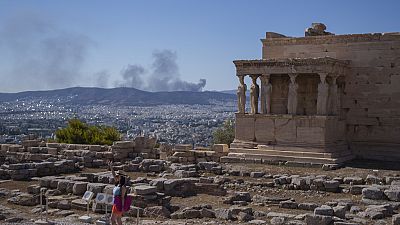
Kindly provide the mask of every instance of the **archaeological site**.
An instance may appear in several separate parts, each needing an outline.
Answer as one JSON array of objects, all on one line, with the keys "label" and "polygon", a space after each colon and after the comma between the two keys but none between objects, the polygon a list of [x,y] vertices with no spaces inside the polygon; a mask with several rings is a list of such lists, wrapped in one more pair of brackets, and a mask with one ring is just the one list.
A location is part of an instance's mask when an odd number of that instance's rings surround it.
[{"label": "archaeological site", "polygon": [[197,147],[190,144],[177,144],[159,143],[155,137],[140,135],[131,140],[115,141],[111,146],[57,143],[47,142],[28,135],[20,144],[0,144],[0,224],[109,224],[115,180],[110,168],[127,177],[128,196],[132,197],[132,205],[123,215],[123,224],[155,224],[184,225],[188,224],[319,225],[337,225],[400,224],[400,87],[400,33],[383,33],[336,35],[328,31],[324,24],[314,23],[305,32],[305,37],[290,37],[268,31],[262,41],[262,59],[238,60],[233,61],[239,83],[237,91],[237,103],[238,111],[235,115],[235,138],[232,144],[215,144],[209,147]]}]

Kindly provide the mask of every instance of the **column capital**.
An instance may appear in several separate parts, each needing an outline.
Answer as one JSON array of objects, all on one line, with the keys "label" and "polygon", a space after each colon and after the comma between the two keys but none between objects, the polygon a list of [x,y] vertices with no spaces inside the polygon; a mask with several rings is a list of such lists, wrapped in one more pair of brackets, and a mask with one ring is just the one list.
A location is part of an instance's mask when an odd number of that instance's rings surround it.
[{"label": "column capital", "polygon": [[261,73],[261,77],[264,77],[269,79],[271,75],[272,74],[267,73],[263,73],[262,75]]},{"label": "column capital", "polygon": [[335,84],[336,84],[337,78],[341,75],[337,74],[331,74],[330,76],[332,79],[332,83]]},{"label": "column capital", "polygon": [[242,84],[244,84],[244,79],[245,75],[237,75],[239,79],[240,84],[244,85]]},{"label": "column capital", "polygon": [[328,75],[328,73],[318,73],[319,77],[320,77],[320,81],[323,83],[325,83],[326,79],[326,78]]},{"label": "column capital", "polygon": [[260,77],[261,82],[266,84],[270,83],[270,75],[268,74],[262,74]]},{"label": "column capital", "polygon": [[254,74],[252,75],[248,75],[251,77],[253,84],[256,84],[257,78],[260,76],[258,75]]},{"label": "column capital", "polygon": [[253,79],[256,79],[261,75],[257,74],[250,74],[249,76]]},{"label": "column capital", "polygon": [[296,78],[298,75],[298,73],[290,73],[288,74],[291,82],[292,83],[294,84],[296,82]]}]

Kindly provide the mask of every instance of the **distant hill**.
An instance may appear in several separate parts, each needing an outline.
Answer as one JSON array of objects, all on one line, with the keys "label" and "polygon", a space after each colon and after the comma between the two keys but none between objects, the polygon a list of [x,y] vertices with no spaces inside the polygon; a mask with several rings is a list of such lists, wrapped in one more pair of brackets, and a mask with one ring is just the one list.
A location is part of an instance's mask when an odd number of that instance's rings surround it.
[{"label": "distant hill", "polygon": [[218,91],[221,93],[229,94],[236,95],[237,94],[237,90],[236,89],[234,90],[228,90]]},{"label": "distant hill", "polygon": [[71,88],[43,91],[30,91],[15,93],[0,93],[0,102],[6,102],[18,100],[31,100],[38,99],[55,100],[59,99],[65,103],[87,105],[92,104],[115,105],[140,106],[151,105],[180,104],[200,104],[202,105],[211,104],[216,101],[224,101],[231,102],[236,100],[236,95],[210,91],[198,92],[185,91],[163,92],[151,92],[143,91],[133,88],[127,88],[123,87],[110,89],[90,87],[75,87]]},{"label": "distant hill", "polygon": [[[228,90],[218,91],[221,93],[229,94],[237,96],[237,89],[233,89],[235,90]],[[246,96],[248,97],[250,96],[250,92],[248,89],[246,92]]]}]

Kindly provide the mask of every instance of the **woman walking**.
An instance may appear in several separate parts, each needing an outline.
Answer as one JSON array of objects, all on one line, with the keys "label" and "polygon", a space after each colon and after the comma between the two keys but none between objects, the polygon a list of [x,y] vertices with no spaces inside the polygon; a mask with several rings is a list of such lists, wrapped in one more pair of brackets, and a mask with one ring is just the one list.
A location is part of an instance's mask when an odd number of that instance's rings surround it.
[{"label": "woman walking", "polygon": [[114,171],[112,163],[110,163],[110,169],[114,178],[115,184],[115,186],[113,190],[113,195],[114,201],[111,213],[111,224],[114,225],[122,225],[122,217],[124,209],[124,204],[127,192],[126,190],[125,181],[125,176],[124,176],[118,172],[117,171],[117,175]]},{"label": "woman walking", "polygon": [[127,189],[125,185],[125,176],[123,176],[119,175],[119,183],[114,187],[113,192],[114,203],[113,204],[111,218],[111,224],[114,225],[122,225],[122,218],[125,207],[124,205],[127,192]]}]

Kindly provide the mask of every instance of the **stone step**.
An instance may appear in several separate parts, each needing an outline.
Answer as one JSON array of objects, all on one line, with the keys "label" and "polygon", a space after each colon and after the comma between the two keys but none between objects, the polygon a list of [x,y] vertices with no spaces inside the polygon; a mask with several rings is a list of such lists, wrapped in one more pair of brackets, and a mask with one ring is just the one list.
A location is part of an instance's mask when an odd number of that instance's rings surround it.
[{"label": "stone step", "polygon": [[348,149],[347,145],[343,144],[325,145],[312,146],[308,144],[303,144],[295,143],[297,144],[287,145],[282,145],[284,144],[276,145],[270,145],[258,144],[256,148],[264,150],[273,150],[288,151],[292,151],[299,152],[297,151],[304,152],[329,153],[341,151],[347,151]]},{"label": "stone step", "polygon": [[230,144],[230,147],[237,148],[249,148],[251,149],[256,147],[257,145],[257,143],[253,142],[234,142]]},{"label": "stone step", "polygon": [[343,156],[345,157],[333,158],[329,158],[307,157],[294,156],[274,155],[256,154],[236,153],[229,153],[227,157],[232,158],[256,159],[260,159],[274,161],[292,161],[305,163],[326,164],[331,164],[342,163],[349,160],[353,159],[354,157],[353,155]]},{"label": "stone step", "polygon": [[230,148],[230,153],[238,153],[253,154],[270,155],[285,156],[306,157],[327,158],[336,158],[346,156],[352,154],[348,151],[341,151],[333,153],[319,153],[315,152],[299,151],[285,151],[279,150],[259,149],[252,149],[234,148]]}]

